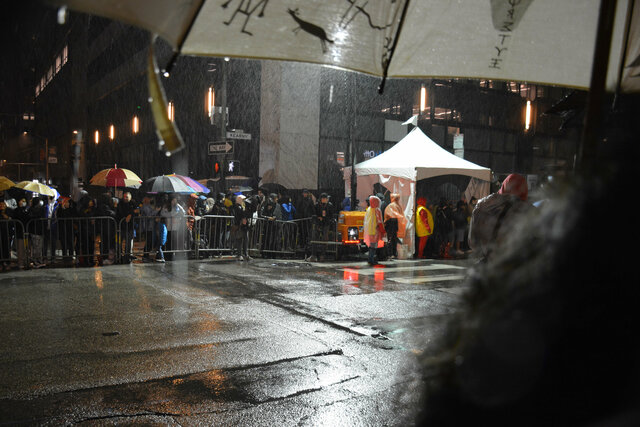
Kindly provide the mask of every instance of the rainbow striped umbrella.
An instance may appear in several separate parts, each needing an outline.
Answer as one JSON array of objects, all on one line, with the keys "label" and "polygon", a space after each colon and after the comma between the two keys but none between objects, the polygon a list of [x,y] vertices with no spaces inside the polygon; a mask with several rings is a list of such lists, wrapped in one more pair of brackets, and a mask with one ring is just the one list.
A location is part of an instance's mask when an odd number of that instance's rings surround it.
[{"label": "rainbow striped umbrella", "polygon": [[166,176],[176,177],[178,178],[187,184],[187,185],[195,190],[200,193],[208,194],[210,191],[208,188],[201,184],[197,181],[189,177],[180,175],[174,173]]},{"label": "rainbow striped umbrella", "polygon": [[107,187],[122,187],[137,188],[141,185],[142,181],[135,173],[127,169],[116,168],[118,167],[114,164],[114,168],[105,169],[99,172],[91,178],[90,183],[92,185]]}]

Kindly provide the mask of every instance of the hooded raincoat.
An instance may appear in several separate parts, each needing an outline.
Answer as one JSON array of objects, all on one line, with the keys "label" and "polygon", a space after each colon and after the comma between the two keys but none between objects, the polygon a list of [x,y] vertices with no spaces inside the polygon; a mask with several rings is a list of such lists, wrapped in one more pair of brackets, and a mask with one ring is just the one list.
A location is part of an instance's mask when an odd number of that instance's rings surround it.
[{"label": "hooded raincoat", "polygon": [[375,196],[370,196],[369,201],[370,205],[365,212],[364,225],[364,238],[365,244],[369,247],[373,246],[377,244],[377,247],[384,247],[384,243],[382,240],[384,233],[383,219],[380,207],[381,202],[379,198]]}]

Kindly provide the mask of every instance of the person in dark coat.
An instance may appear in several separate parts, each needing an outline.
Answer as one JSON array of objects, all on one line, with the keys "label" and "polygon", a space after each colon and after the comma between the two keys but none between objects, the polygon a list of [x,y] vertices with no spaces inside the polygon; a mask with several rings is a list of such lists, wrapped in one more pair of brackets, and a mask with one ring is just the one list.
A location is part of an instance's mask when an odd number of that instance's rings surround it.
[{"label": "person in dark coat", "polygon": [[252,260],[248,252],[248,236],[250,215],[245,203],[246,196],[242,195],[237,195],[233,210],[233,215],[234,217],[232,230],[235,236],[236,247],[237,251],[237,258],[239,261],[243,259],[246,261]]},{"label": "person in dark coat", "polygon": [[63,262],[67,263],[71,261],[74,253],[74,226],[72,218],[75,218],[77,215],[76,211],[72,205],[73,201],[66,197],[59,198],[59,206],[57,212],[58,238],[62,249]]},{"label": "person in dark coat", "polygon": [[96,230],[100,236],[100,250],[99,265],[112,264],[115,260],[116,234],[116,221],[115,223],[116,213],[113,204],[111,194],[104,194],[97,203],[95,214],[99,218]]},{"label": "person in dark coat", "polygon": [[307,189],[303,189],[302,197],[297,210],[297,214],[298,218],[304,220],[299,223],[300,231],[300,246],[304,247],[306,253],[309,246],[309,241],[311,240],[312,218],[315,214],[315,205],[312,194]]},{"label": "person in dark coat", "polygon": [[32,199],[29,218],[30,218],[28,229],[30,241],[30,254],[33,267],[37,268],[44,267],[45,265],[43,257],[43,244],[45,228],[46,210],[45,205],[46,201],[41,198],[37,197]]},{"label": "person in dark coat", "polygon": [[[320,241],[328,241],[330,237],[330,232],[335,228],[335,211],[333,205],[329,200],[328,194],[322,193],[318,202],[315,207],[315,232],[314,239]],[[306,260],[313,261],[318,261],[318,255],[323,256],[327,246],[323,244],[320,248],[318,244],[312,246],[312,255]]]},{"label": "person in dark coat", "polygon": [[13,232],[12,227],[13,223],[8,220],[12,219],[10,215],[11,211],[7,206],[3,198],[0,202],[0,263],[2,266],[2,271],[9,268],[11,256],[11,239]]},{"label": "person in dark coat", "polygon": [[92,267],[94,264],[96,225],[94,220],[96,207],[95,200],[88,195],[84,194],[80,199],[77,206],[78,215],[80,218],[78,226],[78,233],[76,253],[79,255],[79,266]]},{"label": "person in dark coat", "polygon": [[125,192],[121,201],[117,204],[116,215],[116,221],[122,234],[121,237],[125,242],[124,254],[122,259],[124,263],[130,263],[133,258],[132,252],[134,233],[134,222],[133,218],[139,214],[139,208],[132,199],[130,192]]},{"label": "person in dark coat", "polygon": [[29,205],[25,196],[18,199],[17,208],[12,211],[12,218],[16,220],[19,224],[16,225],[15,235],[16,239],[16,247],[18,258],[18,264],[20,269],[28,268],[29,264],[27,254],[26,255],[25,238],[26,227],[30,218]]},{"label": "person in dark coat", "polygon": [[327,240],[327,235],[328,231],[334,223],[335,210],[333,204],[329,200],[329,196],[325,193],[323,193],[315,207],[315,211],[316,219],[320,234],[322,236],[323,240]]}]

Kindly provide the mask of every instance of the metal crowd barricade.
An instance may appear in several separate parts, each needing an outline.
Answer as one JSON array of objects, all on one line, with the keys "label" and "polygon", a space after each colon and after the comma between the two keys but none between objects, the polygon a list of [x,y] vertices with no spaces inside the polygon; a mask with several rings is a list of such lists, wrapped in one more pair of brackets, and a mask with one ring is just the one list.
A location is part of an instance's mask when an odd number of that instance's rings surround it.
[{"label": "metal crowd barricade", "polygon": [[319,226],[314,216],[311,225],[311,239],[309,243],[312,255],[317,256],[329,256],[338,259],[339,253],[339,248],[342,244],[342,242],[338,240],[337,226],[337,222],[333,219],[324,227]]},{"label": "metal crowd barricade", "polygon": [[287,256],[295,256],[297,252],[297,223],[293,221],[286,221],[272,220],[265,218],[258,218],[251,221],[255,224],[250,228],[249,237],[249,252],[255,254],[257,251],[262,257]]},{"label": "metal crowd barricade", "polygon": [[124,217],[118,223],[117,240],[117,250],[120,261],[126,261],[140,256],[148,258],[154,257],[158,249],[158,224],[163,219],[159,216],[133,216],[128,223]]},{"label": "metal crowd barricade", "polygon": [[82,266],[93,266],[96,262],[109,264],[118,261],[118,254],[116,250],[117,228],[114,217],[103,217],[44,218],[32,219],[27,222],[26,229],[29,252],[29,261],[36,267],[44,265],[48,262],[62,261],[68,264],[76,264]]},{"label": "metal crowd barricade", "polygon": [[[29,262],[36,267],[52,262],[62,261],[66,264],[92,266],[96,263],[107,264],[130,260],[142,256],[151,260],[157,255],[159,243],[159,224],[164,221],[168,229],[167,240],[162,250],[168,260],[172,259],[174,254],[184,254],[198,258],[215,255],[233,254],[236,249],[236,237],[233,231],[233,217],[211,215],[196,217],[185,215],[166,217],[158,216],[135,216],[128,222],[124,219],[117,223],[113,217],[42,218],[29,220],[25,226],[18,220],[0,220],[0,262],[11,262],[17,260],[13,253],[17,253],[18,262],[25,265]],[[273,257],[279,256],[292,257],[300,255],[317,254],[332,255],[336,253],[336,239],[335,223],[324,233],[318,228],[314,217],[288,221],[282,221],[259,218],[250,219],[248,250],[252,256]],[[193,227],[188,227],[190,221]]]},{"label": "metal crowd barricade", "polygon": [[[160,244],[159,235],[159,225],[163,221],[167,228],[167,238],[162,250],[166,259],[171,260],[176,254],[185,254],[189,256],[195,252],[195,247],[197,222],[195,216],[183,215],[168,217],[157,216],[136,216],[131,218],[129,222],[123,217],[118,224],[118,232],[117,247],[121,261],[127,262],[140,257],[148,259],[155,259]],[[187,225],[190,220],[193,225],[191,230]]]},{"label": "metal crowd barricade", "polygon": [[303,255],[303,256],[308,254],[311,252],[311,248],[310,241],[312,240],[313,230],[313,225],[315,221],[313,217],[309,217],[307,218],[296,219],[292,221],[296,224],[296,237],[295,242],[296,246],[296,252]]},{"label": "metal crowd barricade", "polygon": [[195,235],[195,258],[215,256],[233,253],[235,237],[232,232],[233,216],[228,216],[206,215],[198,219],[194,227]]},{"label": "metal crowd barricade", "polygon": [[[21,259],[20,255],[25,256],[24,249],[24,229],[23,225],[20,221],[12,219],[4,219],[0,221],[0,263],[10,263],[17,259],[20,264]],[[16,252],[16,258],[13,258],[12,253]],[[22,240],[22,246],[20,246],[19,240]]]}]

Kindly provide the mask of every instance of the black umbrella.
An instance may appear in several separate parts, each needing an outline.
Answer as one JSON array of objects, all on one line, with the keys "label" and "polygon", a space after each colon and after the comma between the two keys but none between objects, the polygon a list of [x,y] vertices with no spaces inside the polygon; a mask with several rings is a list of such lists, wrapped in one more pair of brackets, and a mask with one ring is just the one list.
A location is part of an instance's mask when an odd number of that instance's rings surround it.
[{"label": "black umbrella", "polygon": [[262,189],[264,193],[278,193],[282,194],[287,192],[287,188],[280,184],[276,183],[265,183],[258,188]]}]

